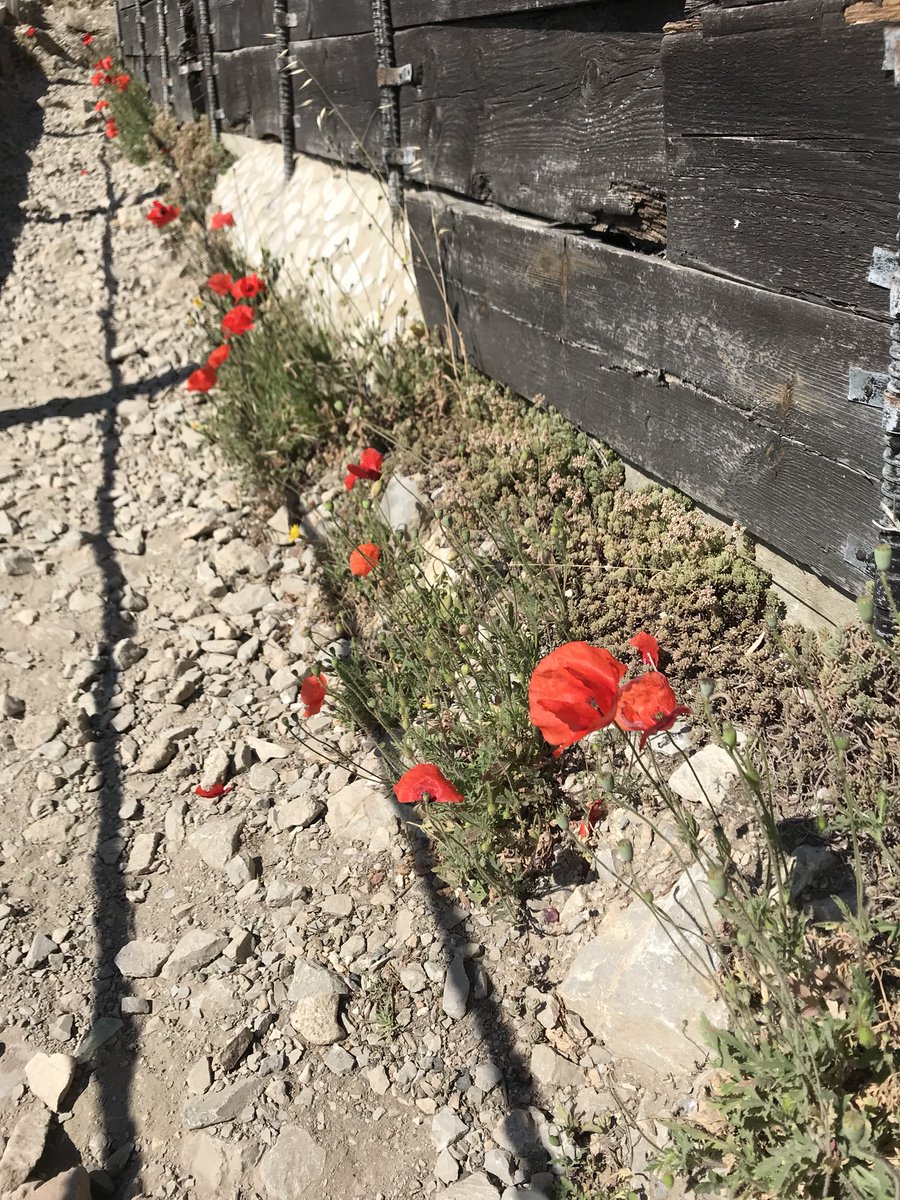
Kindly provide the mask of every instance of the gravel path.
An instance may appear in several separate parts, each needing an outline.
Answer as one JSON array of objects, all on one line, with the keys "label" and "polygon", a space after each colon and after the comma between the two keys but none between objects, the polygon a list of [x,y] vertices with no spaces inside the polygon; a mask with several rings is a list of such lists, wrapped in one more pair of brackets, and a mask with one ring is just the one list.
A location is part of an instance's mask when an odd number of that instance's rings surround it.
[{"label": "gravel path", "polygon": [[[324,628],[314,552],[261,522],[192,424],[201,418],[181,384],[191,353],[191,285],[144,215],[155,180],[126,164],[102,136],[82,70],[50,63],[50,84],[4,87],[1,137],[10,163],[0,209],[3,332],[0,349],[0,789],[4,818],[0,851],[0,1134],[8,1140],[0,1167],[0,1191],[9,1196],[87,1197],[86,1167],[95,1196],[369,1200],[437,1194],[471,1200],[545,1197],[548,1125],[532,1103],[527,1058],[539,1040],[546,1092],[601,1087],[605,1058],[548,993],[525,986],[543,975],[554,938],[459,909],[422,871],[384,789],[296,743],[282,719],[297,712],[298,682],[310,664],[309,625]],[[320,736],[377,769],[373,751],[334,727],[326,711],[312,723]],[[225,781],[231,790],[208,799],[194,792]]]}]

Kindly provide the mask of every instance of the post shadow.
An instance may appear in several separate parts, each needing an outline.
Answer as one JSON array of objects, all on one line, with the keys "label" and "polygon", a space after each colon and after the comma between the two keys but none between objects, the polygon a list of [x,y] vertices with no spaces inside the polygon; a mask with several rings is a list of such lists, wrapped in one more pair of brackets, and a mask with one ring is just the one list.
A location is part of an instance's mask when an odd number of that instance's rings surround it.
[{"label": "post shadow", "polygon": [[27,197],[30,164],[29,154],[40,139],[43,131],[43,111],[38,102],[47,90],[47,79],[37,65],[29,62],[10,28],[0,25],[0,291],[12,269],[15,246],[26,216],[21,204]]}]

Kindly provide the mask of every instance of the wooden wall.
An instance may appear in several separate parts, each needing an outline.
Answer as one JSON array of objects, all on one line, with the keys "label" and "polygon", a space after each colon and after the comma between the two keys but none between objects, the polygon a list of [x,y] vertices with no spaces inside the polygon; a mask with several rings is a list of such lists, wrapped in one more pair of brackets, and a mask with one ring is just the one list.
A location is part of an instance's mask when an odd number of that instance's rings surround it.
[{"label": "wooden wall", "polygon": [[[449,306],[474,364],[526,395],[540,393],[644,470],[679,487],[727,518],[738,519],[763,541],[849,591],[862,579],[844,555],[848,541],[870,542],[880,464],[880,412],[848,400],[850,373],[887,370],[887,293],[866,280],[874,247],[895,244],[900,163],[900,97],[884,65],[884,25],[877,5],[833,0],[604,0],[392,0],[397,62],[412,64],[413,83],[400,90],[402,139],[417,152],[408,198],[420,290],[428,317],[438,324]],[[382,163],[369,0],[289,0],[296,150],[371,169]],[[216,80],[224,127],[262,138],[280,136],[272,0],[209,0],[214,28]],[[192,0],[167,0],[172,62],[190,59],[196,38],[182,17]],[[144,0],[151,81],[159,93],[155,0]],[[178,110],[203,103],[199,75],[179,76]],[[125,51],[135,61],[135,0],[120,1]]]}]

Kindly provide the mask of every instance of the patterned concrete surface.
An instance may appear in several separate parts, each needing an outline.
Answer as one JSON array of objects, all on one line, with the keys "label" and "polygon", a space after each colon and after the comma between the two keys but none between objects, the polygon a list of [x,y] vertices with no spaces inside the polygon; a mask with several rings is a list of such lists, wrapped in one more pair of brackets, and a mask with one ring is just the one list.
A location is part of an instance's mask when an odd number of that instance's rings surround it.
[{"label": "patterned concrete surface", "polygon": [[394,230],[387,200],[378,181],[364,172],[350,170],[299,154],[291,181],[284,181],[281,146],[228,134],[223,140],[238,159],[221,178],[215,191],[214,204],[235,215],[234,239],[253,265],[259,265],[265,251],[282,262],[283,277],[298,283],[312,283],[339,318],[351,319],[356,315],[383,324],[387,330],[420,315],[404,226]]}]

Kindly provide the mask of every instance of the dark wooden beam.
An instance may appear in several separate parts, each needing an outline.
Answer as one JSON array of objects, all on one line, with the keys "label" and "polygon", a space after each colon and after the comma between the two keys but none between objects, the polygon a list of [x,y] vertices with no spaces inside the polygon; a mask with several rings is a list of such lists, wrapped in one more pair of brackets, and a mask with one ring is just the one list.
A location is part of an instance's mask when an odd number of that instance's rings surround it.
[{"label": "dark wooden beam", "polygon": [[727,519],[738,520],[762,541],[844,589],[857,588],[860,579],[843,558],[847,537],[870,539],[880,461],[879,412],[847,401],[849,368],[883,369],[887,343],[885,324],[719,278],[467,202],[420,194],[409,200],[418,281],[428,321],[440,325],[447,310],[435,277],[445,280],[447,306],[458,324],[473,364],[525,396],[541,394],[582,427],[610,444],[628,460],[682,490]]},{"label": "dark wooden beam", "polygon": [[892,243],[896,230],[896,180],[900,174],[900,108],[895,87],[882,71],[883,33],[877,26],[848,26],[835,0],[780,0],[776,3],[704,8],[690,27],[681,27],[664,38],[662,54],[670,167],[668,191],[669,257],[783,292],[851,306],[876,316],[885,312],[884,294],[865,281],[874,246]]}]

